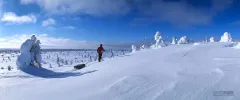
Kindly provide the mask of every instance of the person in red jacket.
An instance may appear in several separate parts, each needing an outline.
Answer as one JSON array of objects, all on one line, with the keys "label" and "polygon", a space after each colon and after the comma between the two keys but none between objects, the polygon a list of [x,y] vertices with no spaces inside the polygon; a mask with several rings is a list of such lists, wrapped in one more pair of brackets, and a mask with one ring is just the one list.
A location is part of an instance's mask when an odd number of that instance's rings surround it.
[{"label": "person in red jacket", "polygon": [[101,62],[102,56],[103,51],[105,51],[102,44],[100,44],[100,48],[99,46],[97,50],[98,54],[98,61]]}]

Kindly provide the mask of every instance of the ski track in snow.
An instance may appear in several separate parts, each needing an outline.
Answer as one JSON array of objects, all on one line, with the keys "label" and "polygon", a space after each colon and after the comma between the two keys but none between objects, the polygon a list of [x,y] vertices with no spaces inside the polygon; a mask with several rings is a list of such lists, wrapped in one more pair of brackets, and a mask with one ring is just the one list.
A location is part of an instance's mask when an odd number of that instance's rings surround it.
[{"label": "ski track in snow", "polygon": [[[232,48],[223,46],[221,43],[203,44],[194,46],[192,45],[174,45],[164,48],[141,51],[136,52],[127,56],[110,59],[100,63],[93,64],[88,67],[75,72],[78,73],[88,73],[85,75],[81,75],[58,78],[41,78],[33,77],[29,78],[17,77],[4,77],[0,79],[0,100],[33,100],[31,99],[40,100],[67,100],[65,99],[74,100],[149,100],[240,100],[239,94],[240,90],[239,86],[240,82],[240,76],[239,72],[240,68],[240,51],[236,50]],[[234,96],[213,96],[213,91],[234,91]],[[24,93],[20,92],[19,90],[24,91]],[[39,91],[37,92],[30,92],[32,91]],[[18,82],[15,85],[14,82]]]}]

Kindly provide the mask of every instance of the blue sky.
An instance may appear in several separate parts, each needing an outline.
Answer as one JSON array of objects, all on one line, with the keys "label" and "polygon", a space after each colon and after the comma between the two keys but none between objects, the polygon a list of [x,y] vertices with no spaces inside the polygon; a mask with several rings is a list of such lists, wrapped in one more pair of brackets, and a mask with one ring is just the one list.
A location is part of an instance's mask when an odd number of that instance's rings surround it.
[{"label": "blue sky", "polygon": [[[37,34],[42,40],[43,44],[56,45],[60,44],[65,41],[70,44],[75,43],[84,43],[88,42],[97,44],[102,43],[134,42],[143,40],[145,36],[149,39],[153,37],[156,31],[160,31],[164,37],[169,37],[169,39],[174,36],[179,38],[185,35],[194,40],[200,40],[206,37],[214,36],[217,40],[226,31],[231,33],[233,38],[239,38],[238,30],[240,23],[240,9],[239,7],[240,1],[234,0],[0,0],[0,15],[1,19],[0,24],[0,43],[7,45],[7,43],[17,37],[19,42],[23,42],[25,38],[26,38],[32,34]],[[57,44],[50,44],[49,39],[54,39]]]}]

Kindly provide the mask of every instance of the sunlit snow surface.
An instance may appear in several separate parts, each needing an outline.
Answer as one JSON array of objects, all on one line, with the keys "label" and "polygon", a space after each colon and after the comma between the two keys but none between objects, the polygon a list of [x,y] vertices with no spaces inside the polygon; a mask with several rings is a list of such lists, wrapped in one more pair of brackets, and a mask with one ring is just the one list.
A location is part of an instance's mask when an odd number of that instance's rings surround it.
[{"label": "sunlit snow surface", "polygon": [[[46,64],[42,66],[46,68],[46,69],[39,70],[35,69],[37,75],[28,75],[23,72],[17,72],[11,74],[19,77],[2,77],[0,80],[0,100],[240,100],[240,50],[232,48],[232,44],[220,43],[210,43],[206,44],[196,45],[191,44],[175,45],[157,49],[152,49],[140,51],[109,59],[105,59],[105,61],[100,63],[96,62],[92,62],[84,69],[76,71],[71,71],[72,67],[58,67],[50,68]],[[224,95],[216,96],[213,94],[217,91],[233,91],[231,95]]]}]

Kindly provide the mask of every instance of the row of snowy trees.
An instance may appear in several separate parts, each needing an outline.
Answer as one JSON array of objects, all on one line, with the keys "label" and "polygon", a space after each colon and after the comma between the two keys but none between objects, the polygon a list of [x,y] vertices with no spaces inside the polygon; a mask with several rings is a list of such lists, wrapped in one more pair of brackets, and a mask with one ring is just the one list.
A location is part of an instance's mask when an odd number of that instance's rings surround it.
[{"label": "row of snowy trees", "polygon": [[[160,32],[158,30],[154,36],[155,44],[151,45],[151,48],[159,48],[164,47],[168,45],[169,45],[163,38]],[[181,37],[178,41],[176,37],[173,37],[172,40],[171,44],[173,45],[176,44],[189,44],[190,42],[190,40],[186,37],[188,36],[185,36]],[[226,32],[221,36],[221,38],[219,42],[232,42],[232,38],[230,33]],[[204,42],[210,42],[215,42],[214,37],[209,38],[209,41],[208,40],[208,38],[205,38]],[[134,45],[132,45],[132,52],[136,52],[137,51],[137,47]],[[140,47],[140,51],[141,50],[148,48],[144,45]]]},{"label": "row of snowy trees", "polygon": [[[221,37],[220,41],[218,42],[233,42],[232,38],[230,33],[226,32],[224,32],[224,33]],[[205,42],[211,42],[215,42],[214,37],[209,38],[209,41],[208,40],[206,37]]]}]

